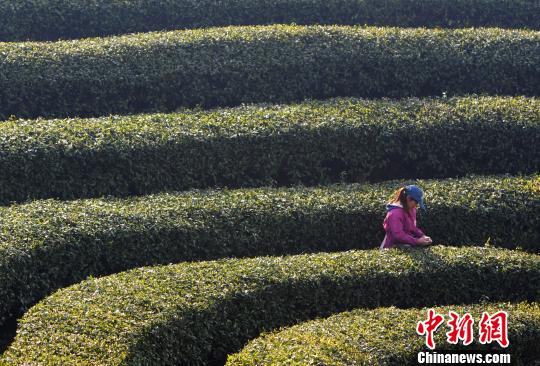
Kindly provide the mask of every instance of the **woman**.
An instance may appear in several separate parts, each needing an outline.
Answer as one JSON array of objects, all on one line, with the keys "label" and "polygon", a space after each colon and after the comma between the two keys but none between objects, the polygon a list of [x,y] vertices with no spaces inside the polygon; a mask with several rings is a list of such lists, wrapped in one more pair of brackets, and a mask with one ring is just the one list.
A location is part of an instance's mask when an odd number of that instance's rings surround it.
[{"label": "woman", "polygon": [[386,234],[384,239],[379,249],[386,249],[394,247],[423,246],[431,244],[432,242],[431,238],[425,235],[416,225],[416,206],[418,205],[425,210],[425,206],[423,200],[423,191],[417,186],[411,185],[400,188],[393,193],[389,202],[386,206],[387,214],[384,220],[383,224]]}]

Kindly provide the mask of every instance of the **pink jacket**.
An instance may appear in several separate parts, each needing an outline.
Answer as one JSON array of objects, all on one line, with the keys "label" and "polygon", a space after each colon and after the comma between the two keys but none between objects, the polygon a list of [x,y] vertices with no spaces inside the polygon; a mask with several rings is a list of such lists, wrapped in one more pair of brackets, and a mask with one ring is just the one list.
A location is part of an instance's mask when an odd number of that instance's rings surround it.
[{"label": "pink jacket", "polygon": [[408,215],[400,203],[386,204],[387,214],[383,223],[383,227],[386,233],[385,237],[380,246],[380,250],[394,247],[398,244],[405,244],[416,245],[416,238],[422,237],[424,234],[416,225],[416,208],[412,208]]}]

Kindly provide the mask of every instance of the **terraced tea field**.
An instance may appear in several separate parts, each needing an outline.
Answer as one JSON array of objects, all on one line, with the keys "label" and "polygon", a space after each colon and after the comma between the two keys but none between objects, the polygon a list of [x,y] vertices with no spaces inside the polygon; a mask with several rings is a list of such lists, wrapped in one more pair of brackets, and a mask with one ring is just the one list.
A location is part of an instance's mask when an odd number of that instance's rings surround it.
[{"label": "terraced tea field", "polygon": [[[540,7],[537,0],[428,1],[410,0],[226,0],[108,0],[6,0],[0,3],[0,232],[0,365],[416,365],[417,353],[429,349],[415,328],[431,307],[441,314],[471,312],[477,326],[483,312],[507,311],[509,346],[480,342],[477,332],[471,345],[448,343],[442,326],[435,334],[436,350],[479,350],[510,353],[514,366],[540,363]],[[427,211],[418,210],[418,226],[434,240],[432,246],[379,250],[388,199],[397,188],[414,183],[424,189]]]}]

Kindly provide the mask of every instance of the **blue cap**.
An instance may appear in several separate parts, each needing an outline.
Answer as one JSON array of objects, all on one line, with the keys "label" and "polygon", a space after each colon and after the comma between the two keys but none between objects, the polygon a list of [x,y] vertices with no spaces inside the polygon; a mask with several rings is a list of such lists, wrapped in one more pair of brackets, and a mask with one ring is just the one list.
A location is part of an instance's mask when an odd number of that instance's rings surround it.
[{"label": "blue cap", "polygon": [[422,209],[426,210],[423,200],[423,193],[422,189],[415,185],[409,185],[405,187],[405,192],[408,196],[417,201],[419,205]]}]

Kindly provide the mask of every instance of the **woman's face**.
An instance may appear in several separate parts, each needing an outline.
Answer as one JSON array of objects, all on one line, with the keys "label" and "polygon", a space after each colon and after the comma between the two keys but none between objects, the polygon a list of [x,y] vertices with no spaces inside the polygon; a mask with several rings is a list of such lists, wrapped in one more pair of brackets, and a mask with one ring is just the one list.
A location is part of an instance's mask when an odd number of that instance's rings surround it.
[{"label": "woman's face", "polygon": [[409,209],[417,207],[418,203],[417,201],[408,196],[407,197],[407,204]]}]

